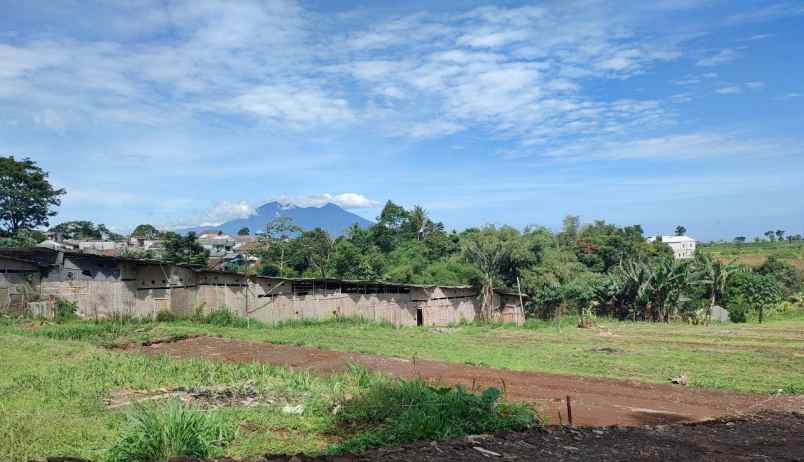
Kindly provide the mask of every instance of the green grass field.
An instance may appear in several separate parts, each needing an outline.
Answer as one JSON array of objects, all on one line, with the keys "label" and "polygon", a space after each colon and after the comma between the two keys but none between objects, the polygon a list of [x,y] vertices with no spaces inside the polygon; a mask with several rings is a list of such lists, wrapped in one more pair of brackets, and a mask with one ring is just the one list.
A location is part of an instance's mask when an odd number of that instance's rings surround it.
[{"label": "green grass field", "polygon": [[782,242],[764,242],[731,243],[699,244],[698,250],[717,258],[722,261],[741,263],[753,267],[761,266],[770,256],[774,256],[804,270],[804,241]]},{"label": "green grass field", "polygon": [[[175,329],[190,328],[184,325],[97,323],[76,321],[63,324],[0,323],[0,460],[12,462],[56,456],[76,456],[96,461],[123,460],[113,449],[123,441],[136,449],[148,445],[138,439],[148,435],[172,442],[177,436],[152,424],[145,433],[130,430],[129,416],[136,416],[137,406],[108,407],[108,400],[135,391],[162,395],[178,388],[234,391],[244,389],[255,390],[259,398],[257,406],[233,405],[189,409],[194,416],[213,419],[230,437],[226,446],[214,449],[221,455],[238,458],[251,458],[266,454],[304,452],[309,454],[460,436],[464,434],[519,429],[534,419],[528,407],[502,404],[498,407],[458,389],[447,395],[431,391],[427,385],[416,381],[399,382],[356,368],[349,372],[323,377],[262,364],[234,364],[216,361],[153,358],[100,347],[135,338],[143,339]],[[170,410],[175,410],[175,397],[145,401],[146,409],[164,422],[171,421]],[[368,410],[395,408],[382,402],[387,397],[432,407],[405,406],[405,414],[373,416]],[[440,410],[436,425],[424,426],[414,422],[432,422],[432,412]],[[187,428],[174,420],[172,430],[189,435]],[[303,405],[300,415],[285,409]],[[480,420],[465,419],[465,415],[486,416]],[[384,423],[362,424],[379,418]],[[342,407],[343,411],[336,415],[332,410]],[[127,441],[132,434],[134,443]]]}]

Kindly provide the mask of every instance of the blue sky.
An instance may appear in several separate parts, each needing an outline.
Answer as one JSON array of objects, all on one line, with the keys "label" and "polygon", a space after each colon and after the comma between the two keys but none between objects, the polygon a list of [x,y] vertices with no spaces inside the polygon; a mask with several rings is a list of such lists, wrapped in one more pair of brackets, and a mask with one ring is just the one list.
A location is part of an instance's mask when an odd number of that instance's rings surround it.
[{"label": "blue sky", "polygon": [[56,220],[88,219],[125,230],[145,221],[165,227],[218,222],[247,214],[266,200],[279,198],[302,205],[335,202],[371,219],[379,213],[379,205],[390,199],[407,206],[420,204],[453,229],[490,223],[558,225],[566,213],[581,215],[585,221],[601,218],[621,224],[642,223],[648,233],[667,233],[682,223],[695,238],[710,239],[760,235],[769,228],[804,233],[804,58],[804,2],[792,1],[514,2],[149,1],[103,2],[0,1],[0,154],[34,158],[68,191]]}]

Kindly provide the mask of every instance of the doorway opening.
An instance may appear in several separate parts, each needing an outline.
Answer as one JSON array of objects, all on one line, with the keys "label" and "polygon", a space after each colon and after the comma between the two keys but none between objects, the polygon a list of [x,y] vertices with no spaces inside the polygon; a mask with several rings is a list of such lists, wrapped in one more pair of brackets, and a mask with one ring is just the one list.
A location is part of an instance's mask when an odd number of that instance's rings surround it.
[{"label": "doorway opening", "polygon": [[417,311],[416,318],[417,326],[423,326],[423,311],[420,307]]}]

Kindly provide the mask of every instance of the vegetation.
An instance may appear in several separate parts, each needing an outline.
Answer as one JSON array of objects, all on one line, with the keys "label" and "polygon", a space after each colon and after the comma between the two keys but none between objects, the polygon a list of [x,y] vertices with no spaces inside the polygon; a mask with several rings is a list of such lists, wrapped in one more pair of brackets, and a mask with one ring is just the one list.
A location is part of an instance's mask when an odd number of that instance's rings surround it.
[{"label": "vegetation", "polygon": [[49,230],[53,232],[59,232],[63,234],[64,238],[68,239],[85,240],[109,240],[118,241],[126,239],[122,235],[112,232],[103,224],[96,225],[89,221],[68,221],[55,226]]},{"label": "vegetation", "polygon": [[209,255],[209,251],[203,248],[198,241],[195,232],[190,232],[183,236],[174,232],[166,232],[163,236],[163,246],[162,259],[167,262],[188,264],[206,266]]},{"label": "vegetation", "polygon": [[107,458],[108,462],[162,462],[178,456],[186,456],[202,458],[218,455],[222,450],[235,436],[235,424],[221,418],[220,414],[207,413],[187,407],[177,400],[172,400],[165,406],[160,407],[135,404],[129,415],[128,424],[117,443],[110,449]]},{"label": "vegetation", "polygon": [[454,388],[430,386],[419,379],[382,383],[373,387],[366,393],[345,403],[337,416],[336,422],[340,428],[368,429],[335,446],[334,451],[360,452],[372,447],[385,446],[394,446],[417,441],[429,441],[446,439],[469,434],[478,434],[506,430],[523,430],[533,425],[535,416],[532,410],[524,405],[510,405],[499,402],[502,393],[497,388],[488,388],[479,395],[470,392],[461,387]]},{"label": "vegetation", "polygon": [[48,226],[50,217],[55,216],[56,212],[51,209],[60,205],[62,196],[66,190],[53,188],[48,179],[48,174],[39,167],[35,162],[28,158],[17,160],[12,156],[0,158],[0,237],[13,237],[23,230],[32,230],[41,226]]},{"label": "vegetation", "polygon": [[[305,452],[311,454],[344,450],[337,444],[360,436],[365,429],[350,427],[334,413],[333,409],[357,406],[363,396],[371,396],[379,406],[389,407],[378,390],[395,389],[394,380],[356,368],[348,372],[324,377],[256,363],[236,364],[217,361],[179,360],[162,357],[153,358],[101,349],[86,341],[100,338],[100,334],[124,335],[155,326],[150,324],[73,322],[62,324],[48,324],[37,330],[28,330],[20,325],[0,322],[0,361],[3,365],[0,386],[0,460],[13,462],[55,456],[82,457],[98,461],[166,461],[169,455],[224,456],[236,458],[254,458],[265,454]],[[173,390],[200,390],[233,397],[248,391],[258,405],[246,406],[236,400],[220,405],[187,407],[175,402]],[[459,435],[461,430],[446,421],[429,425],[430,434]],[[499,418],[497,426],[487,423],[489,431],[510,428],[510,419]],[[496,409],[505,416],[518,407],[498,402]],[[79,332],[83,332],[84,341],[59,340]],[[284,408],[300,406],[303,412],[285,412]],[[134,402],[142,396],[151,398],[139,405]],[[402,437],[386,433],[387,441]],[[462,399],[471,400],[468,393]]]}]

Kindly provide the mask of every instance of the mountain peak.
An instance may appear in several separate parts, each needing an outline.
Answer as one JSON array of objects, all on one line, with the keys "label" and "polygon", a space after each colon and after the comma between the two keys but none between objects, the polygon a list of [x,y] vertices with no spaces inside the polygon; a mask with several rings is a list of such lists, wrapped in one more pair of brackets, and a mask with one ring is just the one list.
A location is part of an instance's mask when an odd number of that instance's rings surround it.
[{"label": "mountain peak", "polygon": [[253,233],[265,230],[266,225],[278,217],[288,217],[297,225],[306,230],[321,228],[325,230],[333,237],[340,236],[354,224],[366,229],[372,222],[346,210],[336,204],[329,202],[319,206],[313,206],[303,207],[289,202],[271,201],[258,207],[255,214],[248,217],[229,221],[214,227],[199,227],[179,231],[183,232],[194,231],[198,233],[208,231],[219,230],[229,234],[235,234],[242,228],[246,227]]}]

